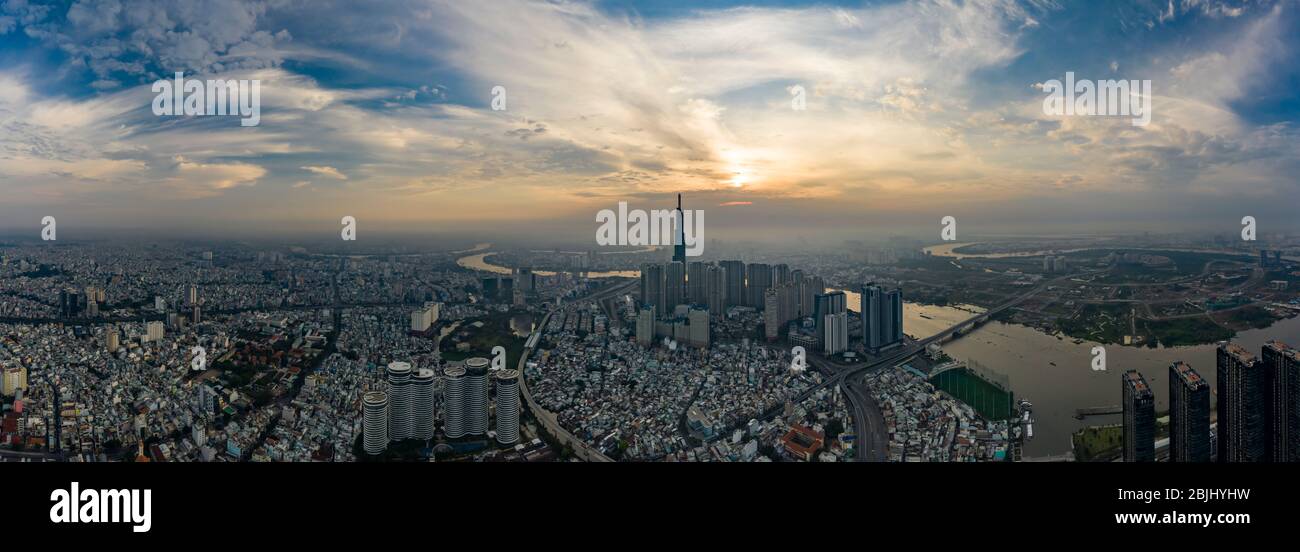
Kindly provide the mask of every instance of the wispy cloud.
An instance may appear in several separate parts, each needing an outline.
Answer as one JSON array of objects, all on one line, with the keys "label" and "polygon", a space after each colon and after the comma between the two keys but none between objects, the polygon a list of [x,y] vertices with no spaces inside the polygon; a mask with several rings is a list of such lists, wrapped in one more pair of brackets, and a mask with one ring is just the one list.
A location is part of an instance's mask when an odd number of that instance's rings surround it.
[{"label": "wispy cloud", "polygon": [[[1277,69],[1294,63],[1294,4],[1185,1],[1119,9],[1115,34],[1090,37],[1098,42],[1093,78],[1152,78],[1156,91],[1153,124],[1141,130],[1111,119],[1044,117],[1040,91],[1027,86],[1079,68],[1057,64],[1059,59],[1083,59],[1043,36],[1075,32],[1069,6],[1046,1],[922,1],[851,8],[808,6],[687,10],[646,18],[592,3],[534,1],[375,3],[338,19],[331,12],[354,3],[231,2],[198,9],[193,2],[79,2],[65,8],[8,2],[0,10],[0,42],[19,33],[67,59],[57,66],[0,66],[0,174],[14,208],[90,197],[211,216],[198,199],[271,204],[297,189],[319,192],[294,196],[299,215],[325,217],[339,203],[396,224],[437,215],[442,222],[562,217],[594,203],[682,190],[718,200],[719,207],[809,199],[841,209],[927,213],[938,198],[975,207],[1051,199],[1065,206],[1083,194],[1168,192],[1219,197],[1234,183],[1250,182],[1249,198],[1294,192],[1298,137],[1292,123],[1253,120],[1242,111],[1274,87]],[[235,119],[156,117],[148,110],[151,79],[178,71],[262,81],[262,124],[243,129]],[[1197,40],[1171,39],[1160,31],[1194,18],[1213,19],[1220,27],[1195,29]],[[492,87],[505,87],[508,109],[491,110]],[[796,84],[806,92],[805,110],[790,104]]]}]

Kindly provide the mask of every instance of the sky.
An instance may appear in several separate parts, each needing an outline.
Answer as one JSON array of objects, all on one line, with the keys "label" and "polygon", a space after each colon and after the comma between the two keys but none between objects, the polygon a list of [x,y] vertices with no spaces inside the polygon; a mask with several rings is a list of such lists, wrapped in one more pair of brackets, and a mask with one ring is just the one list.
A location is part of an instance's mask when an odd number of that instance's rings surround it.
[{"label": "sky", "polygon": [[[546,1],[165,0],[52,2],[0,0],[0,229],[39,232],[41,217],[56,216],[62,235],[113,231],[280,236],[337,234],[343,215],[357,218],[359,233],[593,237],[596,213],[625,201],[633,208],[669,208],[682,192],[688,209],[704,210],[709,236],[809,240],[897,234],[938,237],[941,216],[955,216],[962,230],[994,232],[1238,231],[1242,216],[1256,216],[1262,233],[1296,231],[1300,165],[1300,1],[1169,1],[936,0],[912,2]],[[196,78],[260,80],[261,124],[244,128],[237,117],[154,115],[152,84],[179,71]],[[1135,127],[1128,118],[1045,114],[1043,84],[1069,71],[1081,79],[1151,80],[1151,123]],[[505,88],[505,110],[492,109],[496,86]],[[801,86],[805,109],[791,104]]]}]

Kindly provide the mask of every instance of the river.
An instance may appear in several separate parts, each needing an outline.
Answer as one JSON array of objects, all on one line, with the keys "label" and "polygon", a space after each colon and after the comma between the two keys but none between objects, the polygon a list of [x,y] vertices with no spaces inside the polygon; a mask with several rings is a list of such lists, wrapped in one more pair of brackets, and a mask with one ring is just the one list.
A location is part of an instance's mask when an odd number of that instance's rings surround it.
[{"label": "river", "polygon": [[[1121,373],[1134,368],[1143,374],[1155,393],[1158,412],[1168,408],[1168,367],[1176,360],[1186,361],[1214,387],[1216,379],[1215,345],[1160,348],[1106,346],[1107,371],[1095,371],[1091,369],[1092,347],[1101,344],[1089,341],[1075,343],[1068,337],[1061,339],[1029,327],[990,321],[967,335],[943,344],[944,351],[956,359],[975,361],[992,371],[1007,376],[1016,398],[1024,398],[1034,403],[1035,438],[1026,445],[1026,455],[1032,457],[1055,455],[1070,451],[1070,434],[1083,426],[1120,422],[1120,415],[1096,416],[1081,420],[1073,418],[1077,408],[1117,405],[1121,402]],[[905,303],[904,328],[906,333],[917,338],[925,338],[969,317],[978,307],[943,307]],[[1257,355],[1265,341],[1275,339],[1292,344],[1300,343],[1300,316],[1279,321],[1267,329],[1240,332],[1233,340]],[[847,293],[851,310],[857,311],[857,293]]]},{"label": "river", "polygon": [[[488,256],[494,254],[494,251],[461,257],[457,259],[457,264],[462,267],[482,271],[506,275],[512,274],[512,270],[506,267],[489,263],[484,259]],[[590,278],[609,278],[613,277],[636,278],[641,274],[636,269],[627,271],[601,271],[585,272],[586,276]],[[550,271],[536,270],[535,274],[543,276],[552,276],[557,273]]]}]

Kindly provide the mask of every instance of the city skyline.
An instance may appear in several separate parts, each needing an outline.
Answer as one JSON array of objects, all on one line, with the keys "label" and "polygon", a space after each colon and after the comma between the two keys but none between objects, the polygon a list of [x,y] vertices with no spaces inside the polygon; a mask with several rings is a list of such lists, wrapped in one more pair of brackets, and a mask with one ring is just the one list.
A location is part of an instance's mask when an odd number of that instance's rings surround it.
[{"label": "city skyline", "polygon": [[942,544],[1019,543],[1083,532],[1098,543],[1132,538],[1131,524],[1169,537],[1223,535],[1238,541],[1288,528],[1289,465],[1300,456],[1300,0],[0,0],[0,465],[9,465],[3,526],[20,548],[82,540],[270,542],[407,539],[427,543],[511,524],[526,536],[554,527],[597,547],[630,529],[700,525],[684,497],[765,513],[830,492],[855,504],[803,516],[866,545],[888,534],[927,540],[940,522],[960,528]]},{"label": "city skyline", "polygon": [[[65,231],[174,232],[218,236],[336,235],[341,216],[356,216],[364,235],[545,232],[574,241],[593,231],[592,215],[626,200],[635,207],[670,208],[673,194],[685,192],[689,208],[709,210],[710,236],[724,239],[761,232],[775,241],[888,232],[934,237],[940,217],[953,216],[973,232],[1234,231],[1243,215],[1259,218],[1263,232],[1295,232],[1297,121],[1294,2],[1106,2],[1091,10],[1048,2],[710,3],[701,7],[671,3],[610,2],[417,3],[377,4],[344,20],[330,19],[331,6],[269,3],[75,3],[67,7],[8,2],[0,14],[0,126],[3,231],[36,231],[43,216],[56,216]],[[197,79],[255,79],[261,82],[261,123],[244,128],[237,117],[159,116],[150,112],[153,82],[178,73]],[[1152,80],[1151,124],[1138,127],[1125,118],[1045,115],[1042,86],[1069,73],[1084,79]],[[505,110],[493,110],[495,86],[505,87]],[[802,86],[802,110],[791,103]]]}]

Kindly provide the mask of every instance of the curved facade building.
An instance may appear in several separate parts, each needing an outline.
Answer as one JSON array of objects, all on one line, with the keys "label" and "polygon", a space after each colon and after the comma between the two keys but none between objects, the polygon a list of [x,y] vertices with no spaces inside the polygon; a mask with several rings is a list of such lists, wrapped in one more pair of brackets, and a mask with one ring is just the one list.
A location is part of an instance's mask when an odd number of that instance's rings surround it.
[{"label": "curved facade building", "polygon": [[421,440],[431,440],[434,435],[434,391],[433,387],[435,376],[433,369],[423,368],[418,370],[412,378],[412,401],[413,431],[412,437]]},{"label": "curved facade building", "polygon": [[388,365],[387,372],[390,405],[389,412],[389,440],[401,440],[413,437],[413,426],[414,418],[412,409],[413,403],[411,379],[411,367],[409,363],[403,362],[393,362]]},{"label": "curved facade building", "polygon": [[489,420],[488,409],[488,375],[490,360],[480,357],[473,357],[465,361],[466,378],[465,393],[465,428],[467,433],[471,435],[483,435],[487,433]]},{"label": "curved facade building", "polygon": [[382,453],[386,448],[389,442],[388,429],[388,397],[386,393],[378,391],[373,391],[363,394],[363,449],[367,454],[374,455]]},{"label": "curved facade building", "polygon": [[443,391],[444,397],[443,405],[444,411],[444,433],[449,438],[460,438],[466,434],[465,416],[466,369],[462,366],[448,366],[444,371],[445,378]]},{"label": "curved facade building", "polygon": [[518,383],[519,371],[512,369],[505,369],[497,372],[496,377],[497,388],[496,405],[496,438],[500,444],[511,445],[519,442],[519,431],[520,399]]}]

